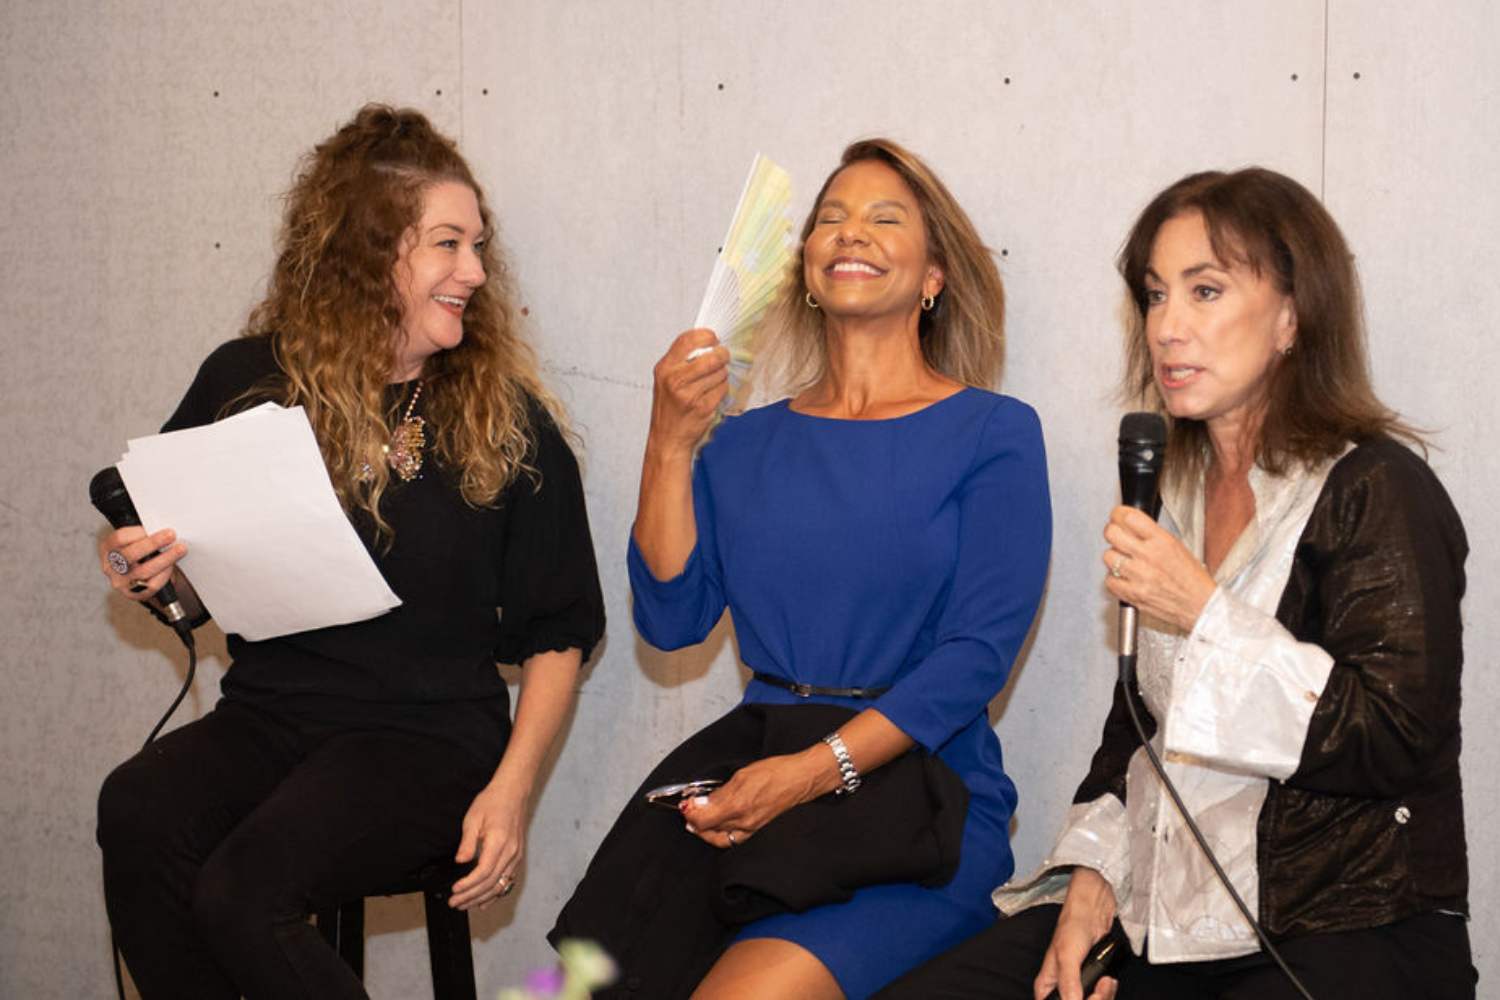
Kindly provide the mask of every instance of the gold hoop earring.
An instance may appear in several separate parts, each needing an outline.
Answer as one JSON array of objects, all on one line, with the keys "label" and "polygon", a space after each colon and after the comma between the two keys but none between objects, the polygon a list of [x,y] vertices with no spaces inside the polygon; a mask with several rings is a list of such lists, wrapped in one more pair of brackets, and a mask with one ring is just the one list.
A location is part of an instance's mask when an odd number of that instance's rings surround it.
[{"label": "gold hoop earring", "polygon": [[805,293],[805,301],[808,308],[815,310],[819,308],[819,304],[809,291]]},{"label": "gold hoop earring", "polygon": [[921,300],[921,310],[930,312],[935,307],[935,296],[931,295],[924,295]]}]

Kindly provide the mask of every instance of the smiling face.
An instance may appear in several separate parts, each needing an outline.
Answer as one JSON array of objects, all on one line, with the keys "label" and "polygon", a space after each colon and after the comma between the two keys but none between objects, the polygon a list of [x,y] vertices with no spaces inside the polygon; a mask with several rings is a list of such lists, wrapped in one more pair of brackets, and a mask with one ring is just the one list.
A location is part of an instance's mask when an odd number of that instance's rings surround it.
[{"label": "smiling face", "polygon": [[812,229],[804,245],[804,279],[809,290],[827,316],[838,318],[916,317],[920,298],[940,292],[944,284],[941,270],[929,260],[925,226],[915,194],[896,171],[878,160],[863,160],[841,169],[828,186],[817,208]]},{"label": "smiling face", "polygon": [[393,272],[402,307],[401,333],[397,345],[393,381],[401,381],[419,376],[427,359],[436,353],[456,347],[463,339],[463,313],[473,292],[484,283],[486,276],[480,257],[485,238],[477,197],[472,188],[460,182],[446,181],[430,185],[424,190],[422,214],[417,224],[407,234]]},{"label": "smiling face", "polygon": [[1222,261],[1215,255],[1203,217],[1195,211],[1174,216],[1162,225],[1155,237],[1145,278],[1146,334],[1156,384],[1171,416],[1206,422],[1212,434],[1227,430],[1239,433],[1257,428],[1272,374],[1281,353],[1292,347],[1296,333],[1296,310],[1292,298],[1278,289],[1267,274],[1258,274],[1247,263]]}]

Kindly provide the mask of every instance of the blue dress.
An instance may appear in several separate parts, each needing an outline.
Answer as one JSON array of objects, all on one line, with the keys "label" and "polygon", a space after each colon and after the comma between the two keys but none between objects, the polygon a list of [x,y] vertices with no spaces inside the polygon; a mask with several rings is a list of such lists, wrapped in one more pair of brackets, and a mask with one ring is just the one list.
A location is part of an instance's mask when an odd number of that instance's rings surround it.
[{"label": "blue dress", "polygon": [[[995,916],[988,894],[1013,873],[1007,828],[1017,800],[986,712],[988,703],[1002,688],[1040,602],[1050,551],[1051,520],[1042,434],[1035,411],[1014,399],[970,387],[910,415],[884,420],[842,420],[795,413],[785,400],[724,421],[695,463],[693,485],[698,541],[682,574],[664,582],[653,577],[632,541],[628,556],[636,625],[647,642],[666,650],[701,642],[729,607],[743,662],[757,671],[823,687],[890,687],[875,700],[817,698],[857,709],[873,707],[921,746],[941,757],[965,781],[971,796],[958,872],[950,884],[936,889],[901,883],[864,888],[847,902],[767,918],[745,926],[738,938],[780,937],[806,947],[829,968],[848,998],[865,997],[899,975],[990,925]],[[796,703],[790,692],[752,679],[745,702]]]}]

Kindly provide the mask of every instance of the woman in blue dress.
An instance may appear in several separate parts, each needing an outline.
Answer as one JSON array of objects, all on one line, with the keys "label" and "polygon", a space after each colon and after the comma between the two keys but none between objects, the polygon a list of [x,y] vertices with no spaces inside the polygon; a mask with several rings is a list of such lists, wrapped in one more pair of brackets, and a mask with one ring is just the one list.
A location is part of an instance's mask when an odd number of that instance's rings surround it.
[{"label": "woman in blue dress", "polygon": [[684,332],[655,368],[655,394],[629,562],[637,627],[648,642],[667,650],[701,642],[729,607],[743,660],[755,672],[744,701],[787,705],[809,699],[856,709],[849,721],[799,752],[764,758],[737,771],[722,787],[681,806],[686,831],[719,849],[733,849],[785,811],[834,792],[853,792],[864,776],[917,746],[937,756],[959,776],[970,793],[957,874],[940,888],[889,882],[858,889],[851,900],[756,920],[738,933],[692,995],[699,1000],[861,997],[994,920],[988,891],[1013,870],[1007,827],[1017,799],[987,717],[1031,626],[1047,572],[1051,525],[1042,435],[1037,416],[1025,403],[992,393],[1002,355],[1003,292],[995,264],[957,202],[922,160],[888,140],[852,144],[820,192],[802,232],[801,267],[772,319],[768,359],[792,397],[723,422],[695,459],[695,452],[727,390],[727,352],[707,329]]}]

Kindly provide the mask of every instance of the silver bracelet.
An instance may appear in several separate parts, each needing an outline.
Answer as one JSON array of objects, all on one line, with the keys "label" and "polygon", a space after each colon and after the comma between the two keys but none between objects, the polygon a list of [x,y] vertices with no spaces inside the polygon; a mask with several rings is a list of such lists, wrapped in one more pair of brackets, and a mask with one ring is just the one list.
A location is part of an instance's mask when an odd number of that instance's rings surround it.
[{"label": "silver bracelet", "polygon": [[862,780],[845,744],[838,732],[834,731],[822,738],[822,742],[829,746],[835,756],[842,780],[842,786],[835,791],[838,796],[852,793],[860,787]]}]

